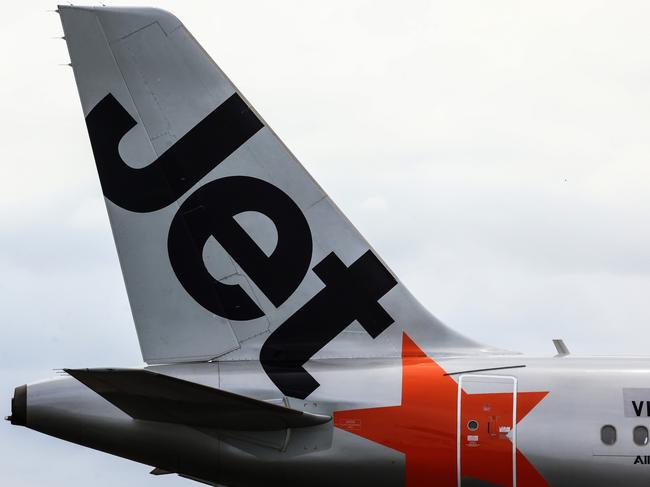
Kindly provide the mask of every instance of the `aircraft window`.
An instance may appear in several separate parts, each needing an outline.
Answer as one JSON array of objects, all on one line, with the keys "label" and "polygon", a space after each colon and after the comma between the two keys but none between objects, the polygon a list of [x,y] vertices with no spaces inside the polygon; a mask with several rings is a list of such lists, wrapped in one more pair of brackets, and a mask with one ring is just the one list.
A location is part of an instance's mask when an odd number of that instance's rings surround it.
[{"label": "aircraft window", "polygon": [[616,442],[617,438],[617,433],[615,427],[611,425],[606,425],[601,428],[601,439],[604,444],[608,445],[612,445]]},{"label": "aircraft window", "polygon": [[479,426],[479,425],[478,421],[474,420],[470,420],[467,424],[467,427],[470,431],[474,431],[478,430]]},{"label": "aircraft window", "polygon": [[648,444],[649,435],[648,430],[645,426],[636,426],[633,431],[633,435],[634,443],[640,446],[644,446]]}]

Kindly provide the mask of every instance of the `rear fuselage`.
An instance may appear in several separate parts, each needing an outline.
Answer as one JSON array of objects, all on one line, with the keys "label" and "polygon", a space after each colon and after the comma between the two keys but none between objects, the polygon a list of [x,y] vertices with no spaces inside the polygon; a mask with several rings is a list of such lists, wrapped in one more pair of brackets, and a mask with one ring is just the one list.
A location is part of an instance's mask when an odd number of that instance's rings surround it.
[{"label": "rear fuselage", "polygon": [[[334,421],[320,426],[273,432],[200,430],[185,426],[134,420],[70,376],[28,386],[26,393],[26,426],[47,434],[190,477],[232,486],[275,485],[397,486],[457,485],[459,476],[463,485],[487,485],[520,486],[579,486],[646,485],[650,479],[650,446],[643,444],[643,429],[637,430],[636,444],[632,433],[638,426],[649,428],[650,358],[530,358],[518,355],[429,359],[415,351],[401,358],[321,360],[308,363],[309,372],[322,384],[307,400],[284,399],[265,374],[259,362],[228,362],[150,367],[150,370],[267,401],[287,401],[292,408],[332,415]],[[616,439],[610,445],[612,428],[616,431]]]}]

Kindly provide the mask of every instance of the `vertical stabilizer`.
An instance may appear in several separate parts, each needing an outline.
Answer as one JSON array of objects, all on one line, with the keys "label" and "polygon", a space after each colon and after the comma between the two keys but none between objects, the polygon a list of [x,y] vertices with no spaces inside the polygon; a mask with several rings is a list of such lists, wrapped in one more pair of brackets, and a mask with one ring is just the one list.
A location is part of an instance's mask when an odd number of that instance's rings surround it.
[{"label": "vertical stabilizer", "polygon": [[[311,357],[399,355],[402,331],[408,332],[422,347],[455,354],[478,349],[475,343],[448,329],[427,312],[410,294],[178,20],[167,12],[150,9],[59,7],[60,12],[80,97],[108,210],[144,359],[149,363],[196,361],[216,358],[260,359],[270,376],[282,370],[300,369]],[[298,387],[303,394],[315,385],[306,374]]]}]

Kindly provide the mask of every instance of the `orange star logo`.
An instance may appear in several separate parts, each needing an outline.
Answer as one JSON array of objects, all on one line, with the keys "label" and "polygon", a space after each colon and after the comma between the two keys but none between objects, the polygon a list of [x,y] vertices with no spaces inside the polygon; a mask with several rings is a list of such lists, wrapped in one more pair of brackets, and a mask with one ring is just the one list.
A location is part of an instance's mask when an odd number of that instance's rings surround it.
[{"label": "orange star logo", "polygon": [[[457,423],[458,383],[427,355],[404,333],[402,353],[402,402],[397,406],[340,411],[334,413],[334,423],[337,427],[404,453],[406,462],[405,487],[453,487],[457,486]],[[464,389],[461,393],[462,414],[461,419],[461,472],[463,478],[472,478],[502,487],[513,487],[513,448],[511,440],[513,393],[494,393],[468,394]],[[516,450],[517,485],[528,487],[548,487],[548,483],[520,451]],[[519,392],[517,396],[517,424],[546,396],[547,392]],[[475,424],[469,425],[470,420],[480,418]]]}]

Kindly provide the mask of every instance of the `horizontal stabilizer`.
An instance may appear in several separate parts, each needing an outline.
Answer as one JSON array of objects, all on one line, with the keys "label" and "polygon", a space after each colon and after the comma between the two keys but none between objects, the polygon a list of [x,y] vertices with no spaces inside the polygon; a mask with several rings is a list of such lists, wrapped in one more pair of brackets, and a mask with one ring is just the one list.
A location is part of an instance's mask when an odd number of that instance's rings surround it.
[{"label": "horizontal stabilizer", "polygon": [[321,425],[331,420],[330,416],[304,412],[273,404],[145,370],[131,369],[65,369],[67,373],[94,391],[108,401],[135,419],[181,424],[191,426],[244,431],[272,431]]}]

